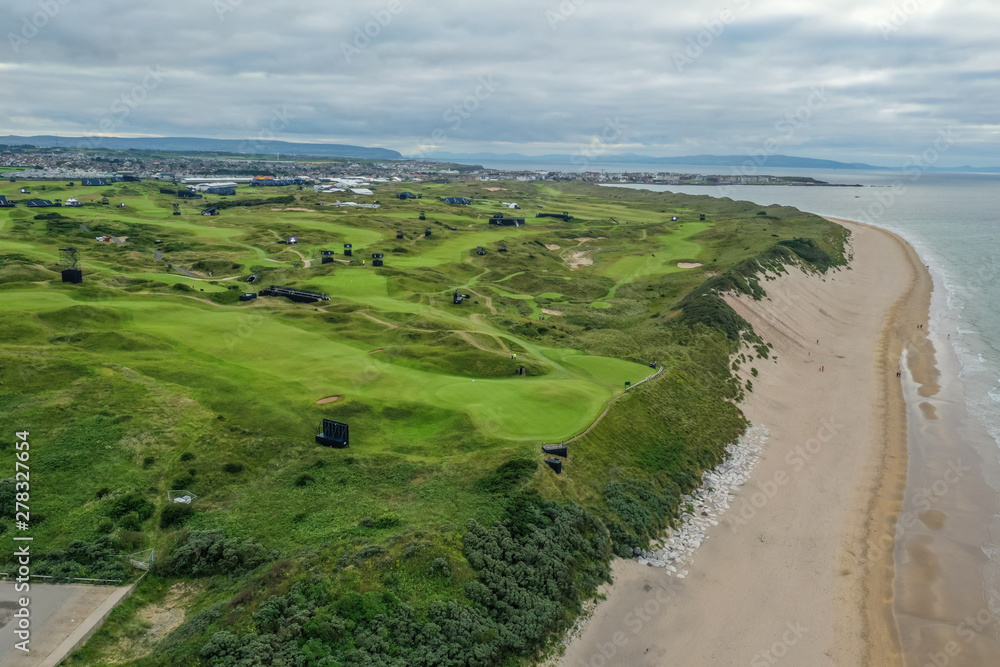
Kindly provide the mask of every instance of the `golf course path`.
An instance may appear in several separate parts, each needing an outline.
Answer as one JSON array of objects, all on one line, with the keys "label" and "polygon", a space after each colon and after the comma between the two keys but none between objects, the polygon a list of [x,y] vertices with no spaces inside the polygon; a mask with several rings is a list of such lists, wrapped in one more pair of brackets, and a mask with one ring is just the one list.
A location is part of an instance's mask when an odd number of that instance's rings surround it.
[{"label": "golf course path", "polygon": [[290,250],[297,255],[303,260],[303,264],[304,268],[310,268],[312,260],[308,259],[297,250]]},{"label": "golf course path", "polygon": [[491,297],[485,296],[475,291],[470,288],[466,288],[473,294],[480,297],[484,299],[485,304],[490,311],[490,314],[494,315],[498,314],[497,309],[493,306],[493,302]]},{"label": "golf course path", "polygon": [[[474,338],[471,332],[456,330],[451,330],[458,335],[470,345],[482,351],[489,353],[505,356],[511,355],[509,350],[500,350],[490,349],[477,342]],[[492,337],[503,345],[502,340],[497,336],[490,336]]]},{"label": "golf course path", "polygon": [[[382,320],[379,319],[365,312],[361,311],[354,311],[357,313],[379,324],[386,326],[387,328],[394,329],[399,328],[399,325]],[[428,330],[423,330],[417,329],[417,331],[430,331]]]}]

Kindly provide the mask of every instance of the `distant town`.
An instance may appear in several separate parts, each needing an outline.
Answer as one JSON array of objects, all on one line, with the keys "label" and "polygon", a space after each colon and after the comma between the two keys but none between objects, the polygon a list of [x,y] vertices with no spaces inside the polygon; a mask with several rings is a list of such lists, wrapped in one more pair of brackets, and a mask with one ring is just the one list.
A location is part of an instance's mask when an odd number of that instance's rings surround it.
[{"label": "distant town", "polygon": [[642,184],[696,186],[743,185],[763,185],[857,187],[862,185],[835,184],[800,176],[748,175],[659,172],[557,171],[542,169],[504,170],[418,159],[388,160],[360,160],[349,158],[314,158],[306,156],[290,156],[282,159],[257,157],[251,158],[227,154],[174,154],[162,152],[127,150],[98,150],[0,145],[0,168],[5,178],[19,180],[159,180],[200,184],[221,180],[248,183],[262,180],[295,181],[299,184],[327,184],[346,179],[356,186],[362,183],[376,186],[379,182],[426,181],[434,182],[514,180],[521,181],[579,181],[602,184]]}]

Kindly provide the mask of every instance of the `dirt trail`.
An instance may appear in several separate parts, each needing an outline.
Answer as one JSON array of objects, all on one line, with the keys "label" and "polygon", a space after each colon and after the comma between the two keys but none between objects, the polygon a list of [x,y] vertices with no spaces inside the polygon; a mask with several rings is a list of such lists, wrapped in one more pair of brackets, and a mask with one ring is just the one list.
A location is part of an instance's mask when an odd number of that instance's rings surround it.
[{"label": "dirt trail", "polygon": [[469,290],[469,292],[483,299],[487,307],[492,315],[498,314],[497,309],[493,306],[493,302],[491,297],[485,296],[475,291],[470,288],[464,288]]},{"label": "dirt trail", "polygon": [[475,340],[475,336],[472,332],[455,330],[451,333],[455,333],[472,346],[482,351],[508,357],[511,353],[499,336],[494,336],[487,333],[482,335],[488,335],[498,342],[504,348],[500,350],[491,349],[484,346]]},{"label": "dirt trail", "polygon": [[290,250],[294,253],[300,257],[303,261],[304,268],[310,268],[312,260],[308,259],[297,250]]}]

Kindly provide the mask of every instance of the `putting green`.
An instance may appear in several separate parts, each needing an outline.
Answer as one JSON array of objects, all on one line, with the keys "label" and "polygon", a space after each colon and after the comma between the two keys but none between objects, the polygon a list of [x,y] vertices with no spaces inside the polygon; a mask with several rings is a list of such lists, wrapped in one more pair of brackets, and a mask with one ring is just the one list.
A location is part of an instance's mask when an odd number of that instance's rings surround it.
[{"label": "putting green", "polygon": [[698,258],[703,247],[690,238],[710,227],[710,223],[689,223],[681,229],[654,236],[647,244],[647,252],[629,254],[607,265],[599,265],[595,268],[597,273],[611,277],[622,282],[628,282],[652,275],[659,275],[682,271],[677,266],[678,261]]}]

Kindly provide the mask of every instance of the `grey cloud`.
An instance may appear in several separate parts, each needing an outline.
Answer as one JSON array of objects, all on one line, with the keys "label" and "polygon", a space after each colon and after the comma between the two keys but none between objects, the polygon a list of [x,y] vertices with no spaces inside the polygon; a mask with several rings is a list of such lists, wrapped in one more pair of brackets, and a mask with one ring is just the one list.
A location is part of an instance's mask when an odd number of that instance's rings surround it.
[{"label": "grey cloud", "polygon": [[[410,0],[339,3],[304,0],[293,5],[245,0],[195,0],[142,4],[127,0],[8,0],[0,18],[7,31],[0,46],[0,72],[6,89],[18,91],[1,102],[0,133],[77,135],[97,131],[102,120],[114,119],[113,133],[253,137],[278,108],[287,108],[292,118],[276,139],[381,145],[406,152],[429,142],[437,129],[442,151],[574,152],[600,134],[608,119],[619,118],[628,126],[620,150],[650,155],[750,150],[777,136],[782,152],[837,159],[899,163],[923,149],[941,127],[954,126],[960,139],[941,163],[996,162],[995,110],[998,104],[997,50],[993,33],[1000,8],[987,2],[950,3],[922,0],[915,11],[887,25],[900,2],[834,0],[824,3],[790,3],[778,0],[733,0],[703,3],[587,0],[477,4],[447,0],[425,3]],[[141,82],[148,67],[162,68],[164,80],[122,118],[120,101]],[[802,108],[814,87],[823,88],[826,97],[789,135],[777,125]],[[28,40],[18,31],[45,6],[60,7]],[[476,98],[480,77],[493,77],[497,89]]]}]

